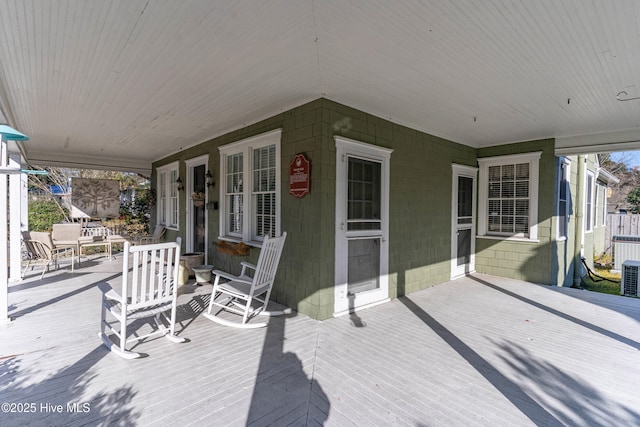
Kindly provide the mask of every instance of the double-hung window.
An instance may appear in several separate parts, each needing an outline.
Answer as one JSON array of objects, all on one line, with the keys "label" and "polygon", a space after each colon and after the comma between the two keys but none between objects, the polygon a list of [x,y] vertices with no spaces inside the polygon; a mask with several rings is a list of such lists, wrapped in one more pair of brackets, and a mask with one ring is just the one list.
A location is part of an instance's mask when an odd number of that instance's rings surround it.
[{"label": "double-hung window", "polygon": [[220,147],[221,159],[221,210],[220,233],[221,238],[240,241],[259,243],[268,235],[272,237],[280,236],[280,151],[281,129]]},{"label": "double-hung window", "polygon": [[537,236],[538,180],[539,172],[539,161],[541,152],[477,159],[480,167],[479,180],[479,213],[478,232],[479,236],[536,240]]},{"label": "double-hung window", "polygon": [[157,168],[157,225],[163,225],[167,228],[177,230],[179,226],[178,215],[178,183],[176,183],[178,176],[178,171],[179,163],[175,162],[170,164]]},{"label": "double-hung window", "polygon": [[560,158],[558,164],[558,184],[557,223],[557,237],[560,239],[566,239],[568,235],[568,226],[570,211],[570,161],[565,158]]}]

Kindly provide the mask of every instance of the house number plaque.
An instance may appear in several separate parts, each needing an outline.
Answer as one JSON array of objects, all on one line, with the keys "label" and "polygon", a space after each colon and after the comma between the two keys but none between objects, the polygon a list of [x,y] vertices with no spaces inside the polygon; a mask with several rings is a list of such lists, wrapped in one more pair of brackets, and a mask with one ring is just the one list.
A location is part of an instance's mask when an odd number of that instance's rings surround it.
[{"label": "house number plaque", "polygon": [[310,193],[310,163],[304,154],[297,154],[290,164],[289,189],[289,194],[290,194],[297,198],[301,198]]}]

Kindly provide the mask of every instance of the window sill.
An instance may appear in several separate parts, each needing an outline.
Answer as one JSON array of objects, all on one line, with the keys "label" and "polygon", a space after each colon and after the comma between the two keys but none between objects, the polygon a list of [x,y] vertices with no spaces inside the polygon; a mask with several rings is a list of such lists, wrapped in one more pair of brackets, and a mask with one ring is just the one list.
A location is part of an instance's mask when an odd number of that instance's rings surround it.
[{"label": "window sill", "polygon": [[252,247],[261,248],[262,246],[262,242],[258,241],[244,241],[241,239],[232,237],[224,236],[218,236],[218,240],[220,240],[232,243],[243,243],[247,245]]},{"label": "window sill", "polygon": [[538,243],[541,241],[537,239],[532,239],[521,237],[509,237],[503,236],[481,235],[476,235],[476,238],[481,239],[497,240],[506,241],[513,241],[527,243]]}]

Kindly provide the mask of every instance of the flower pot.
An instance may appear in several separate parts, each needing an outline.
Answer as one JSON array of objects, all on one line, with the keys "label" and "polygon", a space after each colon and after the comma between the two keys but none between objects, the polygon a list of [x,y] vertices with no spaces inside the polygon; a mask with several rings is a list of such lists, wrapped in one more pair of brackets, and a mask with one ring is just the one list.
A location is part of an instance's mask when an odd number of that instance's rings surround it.
[{"label": "flower pot", "polygon": [[188,276],[190,277],[194,275],[193,267],[198,266],[204,264],[204,253],[199,252],[197,253],[184,253],[179,259],[184,260],[184,264],[187,271]]},{"label": "flower pot", "polygon": [[179,267],[179,272],[178,285],[181,286],[187,283],[189,276],[188,272],[185,265],[185,261],[184,260],[180,260]]},{"label": "flower pot", "polygon": [[205,283],[209,283],[211,279],[211,274],[214,267],[213,265],[200,265],[192,268],[195,274],[195,279],[196,283],[200,284]]}]

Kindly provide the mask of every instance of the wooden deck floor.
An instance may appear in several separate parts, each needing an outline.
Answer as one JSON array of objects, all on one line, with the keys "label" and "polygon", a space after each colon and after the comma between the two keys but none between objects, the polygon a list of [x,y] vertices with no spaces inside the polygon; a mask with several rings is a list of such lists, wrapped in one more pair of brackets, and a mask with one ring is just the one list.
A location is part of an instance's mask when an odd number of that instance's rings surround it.
[{"label": "wooden deck floor", "polygon": [[415,426],[640,425],[640,300],[544,286],[490,276],[478,275],[443,284],[352,315],[319,322],[300,315],[272,319],[268,329],[238,330],[217,325],[200,315],[208,301],[210,286],[188,287],[180,297],[180,333],[191,341],[178,345],[161,338],[142,343],[136,349],[150,356],[128,362],[105,350],[98,338],[100,292],[96,284],[117,279],[120,261],[86,260],[73,276],[67,268],[47,274],[41,281],[37,272],[9,289],[11,324],[0,328],[0,403],[4,403],[0,417],[1,426],[48,425],[239,425]]}]

